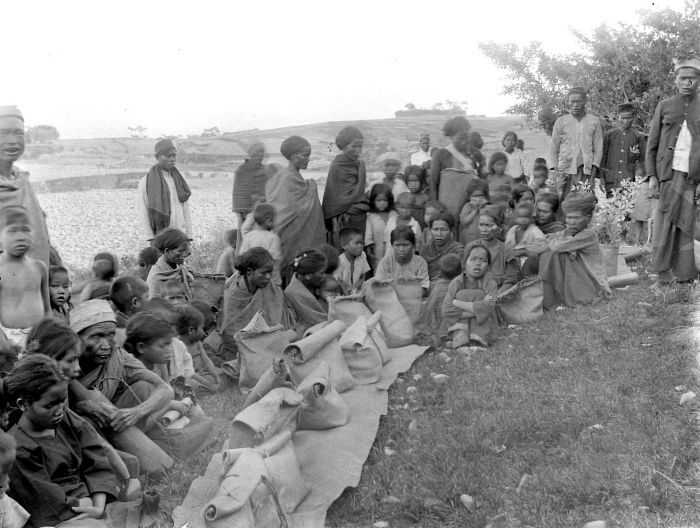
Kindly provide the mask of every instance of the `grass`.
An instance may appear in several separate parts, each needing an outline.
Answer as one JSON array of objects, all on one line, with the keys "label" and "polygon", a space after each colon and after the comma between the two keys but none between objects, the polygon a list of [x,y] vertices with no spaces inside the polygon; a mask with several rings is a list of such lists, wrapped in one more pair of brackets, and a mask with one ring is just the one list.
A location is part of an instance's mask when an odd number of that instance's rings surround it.
[{"label": "grass", "polygon": [[[392,526],[443,527],[569,527],[600,519],[612,526],[690,526],[700,521],[694,475],[698,460],[697,431],[693,405],[680,407],[678,385],[694,389],[694,344],[685,332],[693,325],[692,304],[657,305],[644,284],[617,291],[613,299],[598,306],[551,312],[535,325],[506,329],[492,350],[467,354],[433,351],[423,356],[390,390],[390,412],[383,420],[358,488],[347,490],[328,512],[329,527],[360,527],[385,519]],[[202,398],[202,408],[217,420],[215,443],[187,464],[178,464],[165,483],[158,484],[167,512],[182,501],[193,478],[204,471],[209,458],[227,435],[228,426],[242,400],[237,390]],[[441,391],[429,379],[432,372],[449,374],[450,382]],[[476,508],[471,512],[459,502],[463,493],[476,499]]]}]

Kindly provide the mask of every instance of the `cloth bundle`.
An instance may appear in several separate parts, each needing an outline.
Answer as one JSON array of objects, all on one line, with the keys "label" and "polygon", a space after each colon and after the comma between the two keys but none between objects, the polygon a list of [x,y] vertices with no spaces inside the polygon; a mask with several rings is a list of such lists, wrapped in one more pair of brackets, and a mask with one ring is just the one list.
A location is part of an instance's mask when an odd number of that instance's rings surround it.
[{"label": "cloth bundle", "polygon": [[269,326],[265,320],[262,311],[258,311],[247,326],[235,334],[235,339],[238,347],[239,367],[239,387],[242,392],[246,392],[254,386],[269,367],[271,360],[283,358],[282,351],[296,335],[294,331],[285,329],[281,324]]},{"label": "cloth bundle", "polygon": [[349,410],[346,403],[330,382],[331,371],[329,365],[321,360],[317,366],[300,384],[296,390],[304,397],[298,417],[298,429],[324,430],[344,425],[349,421]]},{"label": "cloth bundle", "polygon": [[294,388],[288,365],[284,359],[272,359],[272,365],[260,378],[248,395],[243,405],[242,410],[258,401],[275,388],[285,387],[290,388]]},{"label": "cloth bundle", "polygon": [[340,347],[338,339],[346,327],[342,321],[337,320],[330,323],[322,323],[308,329],[302,340],[289,344],[284,350],[284,355],[289,365],[292,380],[298,387],[306,377],[313,372],[322,361],[328,364],[330,368],[330,381],[335,390],[341,393],[351,389],[354,385],[354,381]]},{"label": "cloth bundle", "polygon": [[375,280],[368,280],[363,286],[363,291],[365,295],[365,302],[373,313],[381,312],[380,324],[387,341],[389,347],[400,347],[409,345],[413,341],[414,327],[406,311],[400,302],[392,282],[382,282]]},{"label": "cloth bundle", "polygon": [[387,349],[384,337],[378,327],[382,312],[377,312],[368,318],[364,316],[359,316],[340,338],[340,345],[350,371],[357,384],[364,385],[378,382],[381,378],[381,370],[383,365],[387,360]]},{"label": "cloth bundle", "polygon": [[534,322],[543,317],[543,288],[542,279],[538,277],[534,277],[524,279],[502,293],[498,295],[496,305],[500,321],[506,324],[525,324]]},{"label": "cloth bundle", "polygon": [[409,319],[413,325],[417,324],[420,318],[421,312],[423,291],[420,279],[408,279],[402,278],[394,281],[393,284],[399,302],[405,310]]},{"label": "cloth bundle", "polygon": [[362,294],[355,294],[353,295],[333,297],[329,300],[328,321],[331,322],[337,320],[341,320],[349,328],[359,316],[364,316],[368,318],[373,314],[364,303]]},{"label": "cloth bundle", "polygon": [[291,437],[291,431],[282,431],[264,443],[255,448],[225,450],[221,455],[225,471],[218,490],[212,499],[205,504],[202,514],[207,526],[226,528],[261,528],[271,526],[288,525],[287,514],[292,513],[309,492],[310,488],[301,475],[299,464]]}]

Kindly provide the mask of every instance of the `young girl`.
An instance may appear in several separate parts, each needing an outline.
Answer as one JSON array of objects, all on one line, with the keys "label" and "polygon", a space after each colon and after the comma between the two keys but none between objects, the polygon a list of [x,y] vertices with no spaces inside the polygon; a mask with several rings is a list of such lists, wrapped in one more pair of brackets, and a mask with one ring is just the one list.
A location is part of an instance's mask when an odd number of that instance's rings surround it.
[{"label": "young girl", "polygon": [[199,310],[191,306],[184,306],[178,310],[176,324],[178,340],[186,346],[192,360],[193,375],[186,382],[195,389],[203,388],[211,392],[217,392],[221,387],[221,373],[213,364],[204,350],[202,342],[206,335],[205,330],[205,317]]},{"label": "young girl", "polygon": [[71,302],[70,277],[67,269],[62,266],[49,266],[49,289],[50,301],[53,317],[58,321],[69,324],[69,314],[73,307]]},{"label": "young girl", "polygon": [[[196,453],[206,441],[209,433],[213,427],[213,421],[205,416],[200,407],[193,402],[192,398],[184,398],[180,400],[172,400],[159,410],[151,414],[146,420],[144,431],[159,447],[168,453],[179,458],[187,458]],[[124,349],[140,360],[146,368],[157,374],[166,382],[171,382],[168,366],[173,352],[173,341],[174,335],[173,326],[167,321],[149,312],[138,312],[127,323]],[[187,417],[183,429],[169,429],[161,423],[164,415],[170,411],[175,411],[182,417]]]},{"label": "young girl", "polygon": [[421,249],[420,254],[426,261],[432,289],[433,282],[439,277],[440,273],[439,262],[444,255],[453,254],[457,256],[459,263],[462,259],[464,250],[464,245],[458,242],[454,241],[454,221],[452,215],[446,211],[438,214],[438,216],[430,221],[430,228],[432,232],[431,241],[429,245]]},{"label": "young girl", "polygon": [[99,435],[86,422],[64,407],[67,395],[67,380],[57,362],[42,354],[35,354],[20,360],[4,380],[5,396],[22,411],[19,422],[10,432],[17,444],[17,454],[14,466],[10,471],[11,495],[32,515],[27,525],[32,528],[56,526],[65,521],[83,521],[75,526],[95,527],[108,527],[107,521],[102,520],[108,500],[115,500],[118,494],[117,479]]},{"label": "young girl", "polygon": [[440,336],[446,336],[451,333],[453,348],[458,348],[465,345],[488,346],[494,341],[497,323],[495,314],[496,304],[495,299],[498,289],[495,281],[486,274],[491,263],[490,253],[486,247],[478,244],[474,244],[467,248],[465,256],[464,273],[454,279],[450,284],[443,303],[443,318],[440,328]]},{"label": "young girl", "polygon": [[87,281],[80,288],[79,302],[82,302],[93,299],[106,299],[109,295],[109,290],[114,278],[117,274],[118,264],[116,256],[107,252],[95,254],[92,268],[95,278]]},{"label": "young girl", "polygon": [[392,216],[396,216],[396,212],[393,209],[394,201],[394,197],[389,187],[381,183],[377,183],[371,189],[369,198],[370,204],[370,211],[367,216],[365,234],[365,249],[371,268],[376,270],[377,266],[386,253],[386,246],[385,231],[387,223]]},{"label": "young girl", "polygon": [[409,226],[399,226],[391,232],[390,239],[393,251],[388,252],[379,264],[375,276],[378,281],[392,281],[398,279],[420,279],[423,290],[423,297],[427,296],[430,285],[427,263],[423,258],[415,254],[416,238],[415,233]]},{"label": "young girl", "polygon": [[508,164],[508,156],[503,152],[496,152],[489,158],[488,169],[488,173],[487,180],[490,193],[491,192],[495,191],[499,185],[507,185],[512,188],[513,184],[513,177],[505,172]]},{"label": "young girl", "polygon": [[[396,227],[403,226],[407,226],[412,229],[417,241],[420,237],[421,233],[421,227],[417,220],[412,216],[411,212],[414,201],[414,196],[410,193],[402,193],[397,198],[395,207],[397,215],[389,218],[385,227],[384,236],[385,243],[387,247],[391,245],[391,234]],[[413,245],[416,246],[415,240]]]},{"label": "young girl", "polygon": [[189,240],[184,232],[173,228],[168,228],[160,232],[156,237],[154,242],[155,246],[162,254],[150,271],[146,282],[149,286],[150,298],[163,297],[163,284],[170,280],[178,280],[184,284],[187,302],[194,299],[191,287],[193,280],[192,276],[184,266],[185,259],[190,255]]},{"label": "young girl", "polygon": [[517,184],[512,189],[510,199],[508,203],[509,207],[506,211],[506,218],[504,224],[504,226],[508,229],[514,225],[515,219],[514,210],[517,205],[528,203],[534,206],[535,200],[535,193],[532,188],[525,184]]},{"label": "young girl", "polygon": [[295,258],[293,264],[293,277],[284,292],[284,297],[288,305],[292,309],[296,323],[296,333],[300,336],[310,327],[327,320],[327,306],[319,301],[318,292],[325,278],[325,272],[327,263],[326,258],[320,251],[309,247]]},{"label": "young girl", "polygon": [[533,205],[527,201],[516,206],[514,210],[515,215],[514,217],[515,225],[511,227],[507,234],[505,244],[507,249],[511,251],[514,256],[519,258],[520,265],[522,273],[526,276],[536,275],[538,268],[538,255],[528,255],[528,250],[529,246],[545,239],[545,237],[541,230],[535,225],[534,210]]},{"label": "young girl", "polygon": [[27,354],[34,354],[41,353],[57,361],[67,379],[72,380],[78,378],[81,372],[79,363],[80,351],[80,339],[70,328],[52,319],[44,319],[32,329],[28,336],[27,347]]},{"label": "young girl", "polygon": [[[235,341],[235,334],[246,326],[258,311],[263,310],[266,322],[270,325],[282,324],[286,329],[294,329],[293,315],[285,299],[285,295],[280,287],[271,282],[274,260],[268,251],[262,248],[252,248],[242,254],[237,256],[234,262],[238,277],[234,283],[225,290],[223,304],[223,321],[221,330],[222,344],[222,356],[227,360],[233,359],[237,354],[237,349]],[[324,267],[326,261],[323,256]]]},{"label": "young girl", "polygon": [[478,224],[479,212],[489,201],[489,188],[485,180],[479,179],[472,179],[467,186],[467,198],[468,202],[462,207],[459,220],[459,242],[463,244],[467,244],[479,238],[479,229]]},{"label": "young girl", "polygon": [[426,169],[420,166],[411,165],[406,168],[405,173],[406,184],[410,192],[414,198],[414,203],[411,209],[411,214],[419,223],[423,230],[426,226],[424,221],[425,211],[425,204],[429,201],[429,197],[426,193]]}]

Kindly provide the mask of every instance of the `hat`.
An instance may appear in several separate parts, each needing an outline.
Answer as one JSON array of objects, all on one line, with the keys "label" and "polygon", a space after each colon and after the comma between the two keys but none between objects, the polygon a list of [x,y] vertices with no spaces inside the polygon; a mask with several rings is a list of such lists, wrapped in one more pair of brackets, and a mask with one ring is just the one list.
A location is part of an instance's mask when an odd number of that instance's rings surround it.
[{"label": "hat", "polygon": [[682,58],[684,59],[678,58],[680,59],[673,59],[674,65],[674,72],[676,72],[682,68],[692,68],[700,72],[700,61],[696,58]]},{"label": "hat", "polygon": [[580,212],[585,216],[589,216],[593,214],[597,201],[597,199],[593,193],[573,193],[562,203],[561,208],[565,214],[571,212]]},{"label": "hat", "polygon": [[380,155],[376,160],[382,164],[394,162],[395,163],[402,164],[402,161],[398,152],[394,151],[386,152]]},{"label": "hat", "polygon": [[618,105],[618,113],[635,113],[636,111],[636,106],[632,103],[627,102],[629,103],[623,103]]},{"label": "hat", "polygon": [[24,121],[23,115],[16,105],[7,105],[5,106],[0,106],[0,117],[16,117]]},{"label": "hat", "polygon": [[155,146],[155,154],[158,155],[167,152],[176,148],[172,140],[170,139],[162,139],[157,142]]},{"label": "hat", "polygon": [[87,328],[97,324],[107,322],[116,323],[115,315],[108,301],[101,299],[93,299],[78,304],[70,313],[70,327],[74,332],[78,334]]}]

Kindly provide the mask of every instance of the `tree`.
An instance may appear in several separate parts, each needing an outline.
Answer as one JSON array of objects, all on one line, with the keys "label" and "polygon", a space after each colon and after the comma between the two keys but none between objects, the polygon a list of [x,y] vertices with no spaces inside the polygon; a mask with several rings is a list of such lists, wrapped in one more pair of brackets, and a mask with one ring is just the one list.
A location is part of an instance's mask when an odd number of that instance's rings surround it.
[{"label": "tree", "polygon": [[26,131],[26,138],[28,143],[44,143],[58,140],[60,136],[56,127],[49,125],[37,125],[32,127],[28,127]]},{"label": "tree", "polygon": [[128,129],[131,133],[131,137],[134,138],[142,138],[146,137],[145,134],[147,128],[142,126],[143,125],[138,125],[134,127],[127,127]]},{"label": "tree", "polygon": [[219,128],[215,126],[215,127],[208,128],[203,130],[202,134],[199,136],[202,138],[206,138],[217,137],[221,135],[221,133]]},{"label": "tree", "polygon": [[631,24],[623,23],[613,27],[604,24],[596,28],[591,35],[573,32],[581,47],[580,52],[564,56],[551,55],[545,52],[538,41],[522,47],[513,44],[479,43],[480,50],[499,67],[507,72],[507,83],[503,93],[517,97],[518,102],[507,109],[507,113],[524,115],[550,134],[555,120],[566,112],[565,97],[567,89],[572,86],[583,86],[589,91],[589,109],[603,117],[616,115],[619,103],[634,102],[639,110],[639,125],[646,130],[655,108],[660,100],[674,93],[672,66],[673,58],[690,56],[694,50],[700,50],[700,0],[687,0],[682,13],[671,9],[654,12],[643,10],[636,14],[640,22]]},{"label": "tree", "polygon": [[416,110],[416,108],[415,104],[411,103],[407,103],[405,106],[406,110],[408,111],[412,111]]}]

